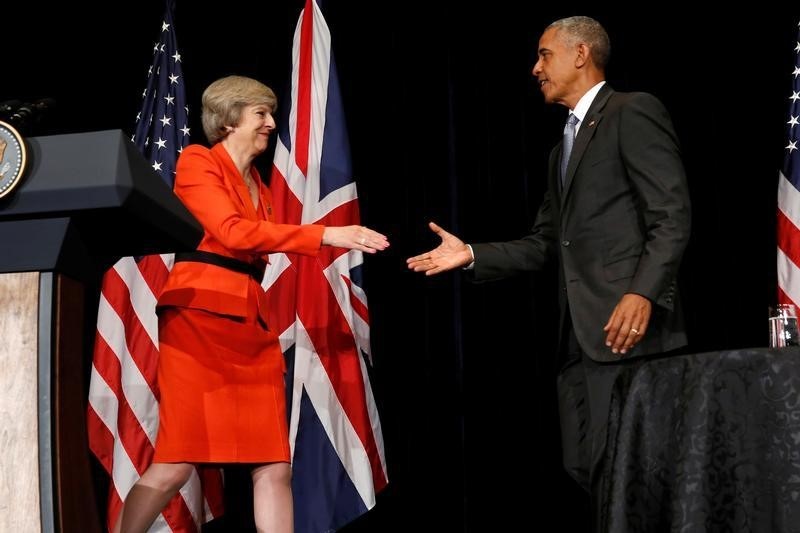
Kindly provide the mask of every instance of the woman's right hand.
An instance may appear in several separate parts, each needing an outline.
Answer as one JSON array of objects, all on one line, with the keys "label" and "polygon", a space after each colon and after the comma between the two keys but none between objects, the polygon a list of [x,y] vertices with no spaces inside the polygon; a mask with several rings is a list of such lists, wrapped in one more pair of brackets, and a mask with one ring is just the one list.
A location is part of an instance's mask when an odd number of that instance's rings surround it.
[{"label": "woman's right hand", "polygon": [[356,249],[368,253],[374,253],[383,250],[389,246],[388,239],[383,235],[366,227],[357,225],[349,226],[326,226],[323,233],[322,244],[326,245],[351,249]]}]

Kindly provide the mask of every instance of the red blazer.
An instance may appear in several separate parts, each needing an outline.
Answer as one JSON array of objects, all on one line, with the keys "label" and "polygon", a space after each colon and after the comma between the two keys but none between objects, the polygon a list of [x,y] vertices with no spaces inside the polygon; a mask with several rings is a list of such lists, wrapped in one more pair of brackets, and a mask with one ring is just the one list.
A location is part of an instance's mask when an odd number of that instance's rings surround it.
[{"label": "red blazer", "polygon": [[[267,254],[273,252],[290,252],[313,256],[320,250],[324,225],[294,225],[273,223],[270,190],[262,184],[257,170],[252,168],[252,176],[259,187],[259,203],[257,211],[251,201],[248,188],[223,145],[218,143],[210,149],[199,145],[186,146],[178,159],[174,189],[178,197],[204,228],[204,235],[197,249],[227,256],[250,263],[266,263]],[[171,306],[198,308],[220,314],[242,317],[247,316],[249,275],[211,264],[181,261],[175,264],[159,297],[158,307]],[[258,307],[264,317],[266,301],[259,301]]]}]

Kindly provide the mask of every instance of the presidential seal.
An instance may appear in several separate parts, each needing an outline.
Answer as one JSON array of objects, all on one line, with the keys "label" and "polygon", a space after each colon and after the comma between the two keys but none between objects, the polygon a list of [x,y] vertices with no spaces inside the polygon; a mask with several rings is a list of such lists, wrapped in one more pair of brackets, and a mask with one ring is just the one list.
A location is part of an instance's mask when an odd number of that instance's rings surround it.
[{"label": "presidential seal", "polygon": [[27,161],[27,151],[23,138],[16,129],[7,123],[0,121],[0,198],[10,194],[20,182],[25,170]]}]

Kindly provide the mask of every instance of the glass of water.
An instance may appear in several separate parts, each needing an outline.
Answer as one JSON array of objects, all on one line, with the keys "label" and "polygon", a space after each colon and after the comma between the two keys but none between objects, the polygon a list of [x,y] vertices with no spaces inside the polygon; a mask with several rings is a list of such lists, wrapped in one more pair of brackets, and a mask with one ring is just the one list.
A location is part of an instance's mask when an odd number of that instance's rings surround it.
[{"label": "glass of water", "polygon": [[769,325],[770,347],[775,348],[789,346],[796,346],[800,345],[800,335],[798,331],[798,320],[796,307],[792,304],[779,304],[774,310],[770,309]]}]

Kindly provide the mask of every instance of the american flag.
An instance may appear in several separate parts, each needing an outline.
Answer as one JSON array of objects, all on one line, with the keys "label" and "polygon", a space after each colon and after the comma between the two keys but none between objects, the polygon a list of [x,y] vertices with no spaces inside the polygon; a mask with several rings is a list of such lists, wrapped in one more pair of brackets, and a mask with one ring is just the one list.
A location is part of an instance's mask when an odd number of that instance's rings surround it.
[{"label": "american flag", "polygon": [[795,49],[795,59],[791,94],[788,98],[790,102],[786,124],[786,140],[784,163],[779,175],[777,221],[777,257],[778,303],[800,304],[800,152],[798,144],[800,140],[800,103],[800,31]]},{"label": "american flag", "polygon": [[[158,344],[156,301],[173,262],[173,254],[139,257],[124,257],[106,272],[102,282],[90,385],[87,425],[90,448],[111,477],[108,501],[108,528],[112,528],[118,517],[125,496],[152,460],[158,425],[158,390],[156,379]],[[173,2],[168,0],[159,36],[153,47],[153,61],[149,70],[133,141],[155,170],[172,188],[177,155],[189,142],[188,116],[180,57],[177,46],[173,21]],[[202,523],[222,513],[221,473],[215,469],[198,470],[157,519],[150,531],[198,532]]]},{"label": "american flag", "polygon": [[[325,247],[315,259],[291,254],[272,254],[263,285],[273,301],[270,325],[279,331],[291,381],[287,388],[287,403],[290,407],[290,441],[292,457],[296,533],[318,533],[336,530],[374,506],[377,493],[388,483],[380,423],[367,372],[370,350],[367,300],[362,285],[362,252]],[[307,0],[298,20],[293,42],[291,101],[281,107],[282,116],[270,183],[274,198],[277,221],[296,224],[319,223],[330,225],[359,224],[359,209],[336,70],[331,49],[331,34],[316,0]]]}]

